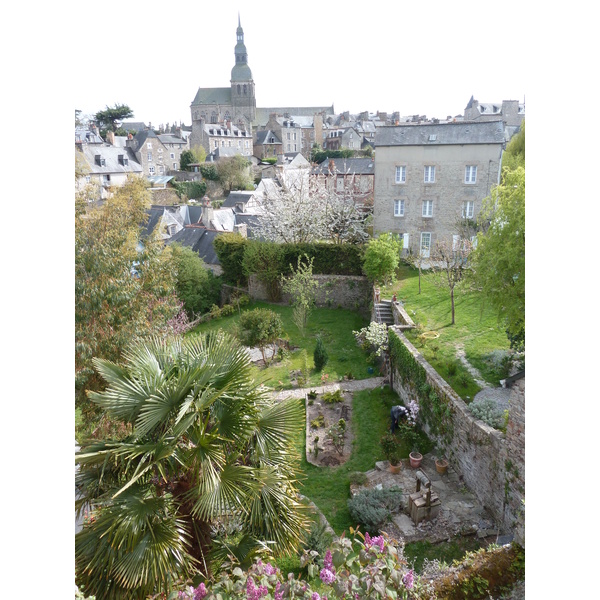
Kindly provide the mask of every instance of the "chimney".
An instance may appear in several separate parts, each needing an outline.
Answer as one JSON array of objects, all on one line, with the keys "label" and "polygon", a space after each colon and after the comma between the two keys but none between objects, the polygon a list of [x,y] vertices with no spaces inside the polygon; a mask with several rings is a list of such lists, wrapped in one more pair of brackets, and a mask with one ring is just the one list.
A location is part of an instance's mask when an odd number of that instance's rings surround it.
[{"label": "chimney", "polygon": [[203,203],[202,222],[206,228],[211,228],[211,222],[214,218],[214,210],[207,195],[203,199]]},{"label": "chimney", "polygon": [[114,146],[115,144],[115,136],[113,131],[108,131],[106,135],[107,142],[112,145]]},{"label": "chimney", "polygon": [[238,224],[234,225],[233,232],[235,233],[239,233],[242,237],[247,238],[247,226],[244,222],[243,224]]}]

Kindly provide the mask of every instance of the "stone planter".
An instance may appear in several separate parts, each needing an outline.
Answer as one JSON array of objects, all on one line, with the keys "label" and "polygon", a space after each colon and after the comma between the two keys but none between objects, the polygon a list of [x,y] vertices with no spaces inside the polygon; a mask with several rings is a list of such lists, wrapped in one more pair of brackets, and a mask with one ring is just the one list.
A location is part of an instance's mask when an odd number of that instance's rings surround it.
[{"label": "stone planter", "polygon": [[421,453],[414,451],[409,454],[409,458],[410,464],[412,468],[419,468],[423,459],[423,455]]}]

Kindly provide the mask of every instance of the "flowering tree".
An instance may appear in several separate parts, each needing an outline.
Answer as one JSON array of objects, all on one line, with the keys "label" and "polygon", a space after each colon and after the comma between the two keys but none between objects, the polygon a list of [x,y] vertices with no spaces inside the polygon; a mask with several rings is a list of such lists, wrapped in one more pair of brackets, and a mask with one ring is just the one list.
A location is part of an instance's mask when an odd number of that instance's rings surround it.
[{"label": "flowering tree", "polygon": [[305,255],[306,263],[298,255],[297,269],[290,265],[291,275],[287,277],[281,276],[282,289],[292,297],[293,311],[293,320],[302,333],[305,328],[309,317],[315,305],[316,296],[319,286],[318,281],[313,278],[313,264],[314,258]]},{"label": "flowering tree", "polygon": [[386,324],[373,321],[368,326],[353,332],[358,344],[366,351],[371,353],[375,357],[381,357],[388,349],[388,333]]}]

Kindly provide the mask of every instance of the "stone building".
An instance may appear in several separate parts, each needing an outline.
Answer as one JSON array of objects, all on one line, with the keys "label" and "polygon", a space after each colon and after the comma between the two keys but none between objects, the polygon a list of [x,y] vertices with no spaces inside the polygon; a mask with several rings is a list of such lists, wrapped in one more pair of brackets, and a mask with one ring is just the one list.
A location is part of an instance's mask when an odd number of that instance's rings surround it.
[{"label": "stone building", "polygon": [[230,153],[234,154],[238,154],[249,157],[253,155],[253,144],[252,135],[245,125],[242,127],[238,127],[228,120],[222,124],[211,124],[205,123],[200,127],[196,129],[196,142],[203,147],[209,155],[218,149],[222,150],[228,148]]},{"label": "stone building", "polygon": [[525,104],[515,100],[504,100],[500,103],[479,103],[472,95],[464,111],[464,121],[488,121],[501,119],[505,126],[505,133],[508,141],[521,125],[525,117]]},{"label": "stone building", "polygon": [[374,160],[370,158],[337,158],[333,159],[326,159],[320,164],[312,169],[311,178],[324,183],[328,189],[333,190],[338,194],[352,198],[358,207],[367,208],[373,205],[374,179]]},{"label": "stone building", "polygon": [[[199,88],[190,106],[192,121],[192,130],[190,138],[190,147],[203,146],[210,152],[203,143],[203,134],[206,125],[216,125],[225,126],[229,129],[236,127],[253,135],[255,130],[271,129],[284,145],[283,152],[302,152],[307,156],[313,143],[320,143],[323,115],[334,115],[333,106],[299,107],[277,107],[257,108],[255,84],[248,62],[248,55],[244,40],[244,34],[239,17],[236,31],[235,62],[231,72],[230,87]],[[290,125],[295,119],[296,131],[287,130],[282,138],[279,130]],[[270,121],[272,114],[281,122],[277,124]],[[308,124],[300,117],[308,118],[312,121]],[[286,134],[290,133],[289,141]],[[292,139],[295,132],[296,139]]]},{"label": "stone building", "polygon": [[374,233],[392,232],[403,236],[404,248],[418,254],[420,248],[424,257],[428,257],[432,246],[439,241],[451,242],[465,219],[476,220],[484,199],[499,181],[502,154],[505,143],[505,128],[502,120],[491,121],[406,125],[378,128],[375,141]]},{"label": "stone building", "polygon": [[138,132],[135,136],[129,134],[126,143],[126,148],[133,152],[138,162],[142,167],[143,175],[147,177],[168,175],[168,173],[179,170],[181,153],[188,148],[187,141],[172,135],[158,135],[151,129],[146,129]]}]

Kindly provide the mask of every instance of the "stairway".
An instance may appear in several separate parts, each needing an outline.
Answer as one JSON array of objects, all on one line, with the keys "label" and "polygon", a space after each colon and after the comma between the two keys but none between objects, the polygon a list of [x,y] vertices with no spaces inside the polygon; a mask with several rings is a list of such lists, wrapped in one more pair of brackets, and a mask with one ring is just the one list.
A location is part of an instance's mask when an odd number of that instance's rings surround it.
[{"label": "stairway", "polygon": [[392,312],[391,304],[391,300],[381,300],[379,303],[375,304],[375,318],[378,323],[384,323],[389,326],[394,324],[394,320]]}]

